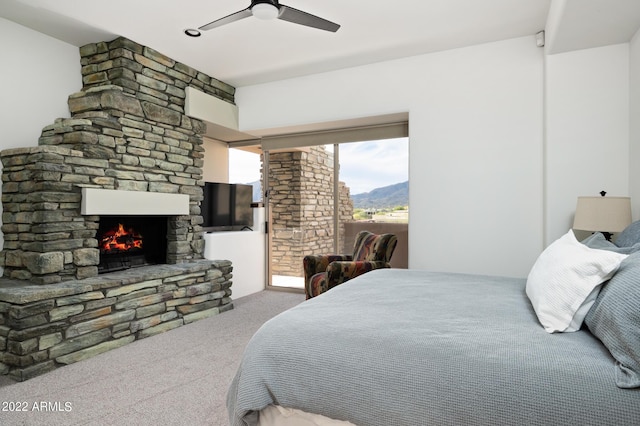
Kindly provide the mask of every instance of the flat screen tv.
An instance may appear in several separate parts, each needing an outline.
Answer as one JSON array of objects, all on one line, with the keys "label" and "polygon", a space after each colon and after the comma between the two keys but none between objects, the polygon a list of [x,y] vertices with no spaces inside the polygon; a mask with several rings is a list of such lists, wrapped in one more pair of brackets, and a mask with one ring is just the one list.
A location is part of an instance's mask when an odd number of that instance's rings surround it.
[{"label": "flat screen tv", "polygon": [[203,226],[206,231],[243,230],[247,228],[250,229],[253,225],[253,211],[251,206],[253,199],[253,188],[251,185],[210,182],[205,182],[204,189],[204,196],[201,206],[201,211],[204,221]]}]

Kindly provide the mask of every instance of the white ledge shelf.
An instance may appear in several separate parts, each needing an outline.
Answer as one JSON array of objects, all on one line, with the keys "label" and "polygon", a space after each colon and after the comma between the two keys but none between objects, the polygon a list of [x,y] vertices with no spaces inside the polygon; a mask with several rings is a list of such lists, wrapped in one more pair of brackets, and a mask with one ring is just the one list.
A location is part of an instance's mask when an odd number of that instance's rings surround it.
[{"label": "white ledge shelf", "polygon": [[161,215],[165,216],[176,215],[189,215],[189,196],[185,194],[179,194],[135,191],[113,190],[94,188],[82,188],[82,192],[81,215]]}]

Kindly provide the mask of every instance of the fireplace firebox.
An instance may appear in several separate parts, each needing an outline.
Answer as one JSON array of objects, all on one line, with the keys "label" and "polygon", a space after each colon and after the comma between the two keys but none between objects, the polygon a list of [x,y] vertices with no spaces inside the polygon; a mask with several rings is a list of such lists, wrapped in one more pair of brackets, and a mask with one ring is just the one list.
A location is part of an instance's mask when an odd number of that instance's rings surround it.
[{"label": "fireplace firebox", "polygon": [[168,217],[164,216],[101,216],[97,235],[98,247],[100,251],[100,262],[98,268],[98,273],[105,273],[143,266],[166,263]]}]

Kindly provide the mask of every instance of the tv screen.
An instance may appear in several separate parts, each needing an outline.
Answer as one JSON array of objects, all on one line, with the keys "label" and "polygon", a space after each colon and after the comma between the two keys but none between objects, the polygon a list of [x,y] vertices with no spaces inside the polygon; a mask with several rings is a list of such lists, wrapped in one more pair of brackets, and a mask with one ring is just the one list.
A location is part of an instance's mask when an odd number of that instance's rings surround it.
[{"label": "tv screen", "polygon": [[253,196],[253,189],[251,185],[206,182],[204,188],[204,196],[201,206],[201,213],[204,220],[203,227],[207,230],[240,230],[244,228],[253,226],[253,211],[251,205]]}]

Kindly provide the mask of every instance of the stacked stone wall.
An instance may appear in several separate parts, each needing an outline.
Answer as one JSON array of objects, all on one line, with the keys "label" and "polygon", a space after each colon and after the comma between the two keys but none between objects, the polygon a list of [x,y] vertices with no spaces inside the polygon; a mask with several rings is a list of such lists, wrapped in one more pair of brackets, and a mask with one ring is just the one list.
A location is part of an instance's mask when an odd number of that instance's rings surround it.
[{"label": "stacked stone wall", "polygon": [[[317,146],[298,151],[274,153],[269,155],[269,190],[271,202],[271,224],[272,228],[271,257],[272,273],[276,275],[293,276],[303,276],[302,260],[306,254],[328,254],[334,252],[334,200],[333,155],[322,146]],[[343,182],[339,182],[339,242],[344,238],[344,222],[352,220],[353,214],[353,206],[348,189]]]},{"label": "stacked stone wall", "polygon": [[223,312],[233,307],[230,296],[232,265],[227,261],[201,261],[176,265],[151,266],[90,278],[42,286],[26,286],[21,283],[12,283],[5,280],[0,288],[0,373],[8,374],[16,380],[23,381],[61,366],[77,362],[143,338],[176,328],[194,321]]},{"label": "stacked stone wall", "polygon": [[340,200],[338,224],[339,222],[339,237],[338,245],[339,249],[338,250],[340,254],[353,254],[353,246],[355,241],[354,237],[350,239],[346,232],[346,224],[354,222],[354,208],[353,201],[350,194],[350,188],[343,182],[339,182],[339,198]]}]

